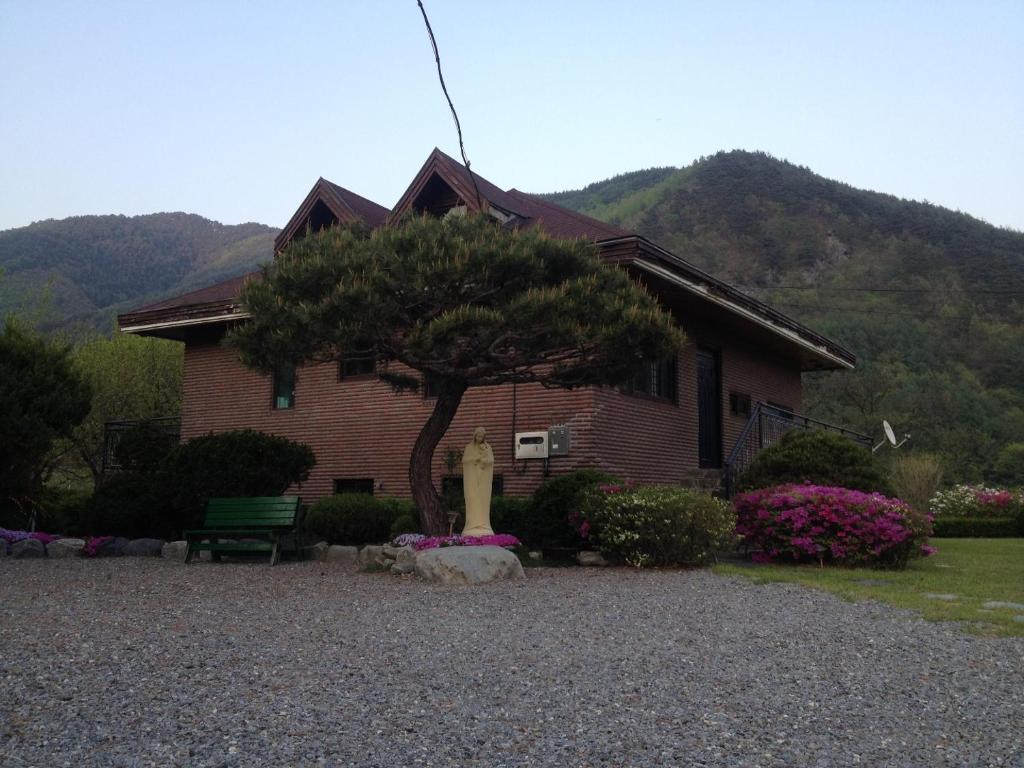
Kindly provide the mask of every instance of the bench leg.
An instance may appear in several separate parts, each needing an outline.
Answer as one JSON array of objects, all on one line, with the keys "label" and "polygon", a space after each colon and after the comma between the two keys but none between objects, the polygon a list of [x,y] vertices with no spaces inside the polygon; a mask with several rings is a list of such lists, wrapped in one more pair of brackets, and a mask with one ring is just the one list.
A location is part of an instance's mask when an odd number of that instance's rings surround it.
[{"label": "bench leg", "polygon": [[279,560],[279,539],[275,536],[272,538],[273,544],[270,560],[270,565],[273,566],[277,564]]},{"label": "bench leg", "polygon": [[[211,551],[211,558],[213,562],[221,562],[221,554],[214,547]],[[211,544],[215,546],[215,545],[219,543],[219,538],[215,537],[211,539]]]},{"label": "bench leg", "polygon": [[194,553],[193,542],[190,538],[187,543],[186,554],[184,562],[186,564],[190,564]]}]

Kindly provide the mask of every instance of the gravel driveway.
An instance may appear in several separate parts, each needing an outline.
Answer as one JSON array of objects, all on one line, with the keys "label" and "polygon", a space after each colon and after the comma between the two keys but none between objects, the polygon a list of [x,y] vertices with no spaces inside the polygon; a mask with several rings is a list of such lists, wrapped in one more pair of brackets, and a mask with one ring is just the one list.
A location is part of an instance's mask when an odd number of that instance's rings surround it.
[{"label": "gravel driveway", "polygon": [[331,564],[194,564],[126,558],[97,561],[0,561],[0,766],[254,766],[258,765],[473,766],[1024,766],[1024,640],[976,638],[877,604],[848,604],[826,594],[790,585],[761,586],[704,572],[648,572],[614,569],[530,569],[526,581],[478,587],[438,588],[407,577],[361,573]]}]

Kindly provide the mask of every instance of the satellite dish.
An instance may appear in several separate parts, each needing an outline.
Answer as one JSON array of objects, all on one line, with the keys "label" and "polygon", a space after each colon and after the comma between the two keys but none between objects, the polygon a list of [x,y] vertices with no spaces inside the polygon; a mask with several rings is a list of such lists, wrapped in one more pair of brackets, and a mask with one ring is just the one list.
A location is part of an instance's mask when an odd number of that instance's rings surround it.
[{"label": "satellite dish", "polygon": [[872,453],[876,452],[888,441],[892,446],[897,447],[897,439],[893,430],[890,424],[887,420],[883,420],[882,424],[885,437],[876,445],[872,449]]}]

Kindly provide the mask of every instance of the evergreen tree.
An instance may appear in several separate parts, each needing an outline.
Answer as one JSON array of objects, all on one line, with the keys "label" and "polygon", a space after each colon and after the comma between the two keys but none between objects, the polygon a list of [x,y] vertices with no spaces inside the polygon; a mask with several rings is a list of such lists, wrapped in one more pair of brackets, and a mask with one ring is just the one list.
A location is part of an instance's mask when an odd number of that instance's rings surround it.
[{"label": "evergreen tree", "polygon": [[379,376],[398,390],[417,390],[426,379],[437,396],[434,409],[418,435],[410,458],[409,481],[425,530],[436,535],[448,529],[442,502],[431,480],[432,457],[468,388],[513,383],[532,383],[565,388],[627,382],[644,359],[656,359],[674,353],[682,343],[682,333],[655,300],[618,268],[602,262],[588,242],[555,240],[535,230],[509,231],[487,217],[451,216],[443,220],[424,216],[369,233],[355,228],[336,228],[295,241],[264,273],[262,280],[247,283],[241,299],[252,319],[239,327],[230,339],[247,365],[267,373],[282,365],[356,358],[375,360]]}]

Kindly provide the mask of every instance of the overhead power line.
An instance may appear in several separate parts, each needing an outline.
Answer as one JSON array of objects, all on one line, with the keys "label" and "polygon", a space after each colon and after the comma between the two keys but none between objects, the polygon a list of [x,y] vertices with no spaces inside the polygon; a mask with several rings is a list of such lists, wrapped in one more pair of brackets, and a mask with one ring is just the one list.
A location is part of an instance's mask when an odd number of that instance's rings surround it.
[{"label": "overhead power line", "polygon": [[831,292],[896,293],[900,294],[919,293],[932,293],[946,291],[968,294],[1024,296],[1024,289],[982,289],[960,288],[904,288],[882,287],[839,287],[796,285],[771,285],[767,286],[745,286],[747,290],[753,289],[764,290],[809,290]]},{"label": "overhead power line", "polygon": [[429,37],[435,58],[440,84],[454,120],[457,132],[460,151],[465,167],[469,175],[475,194],[478,209],[482,209],[482,198],[465,150],[460,122],[451,98],[448,92],[443,76],[438,48],[434,34],[422,1],[417,0]]}]

